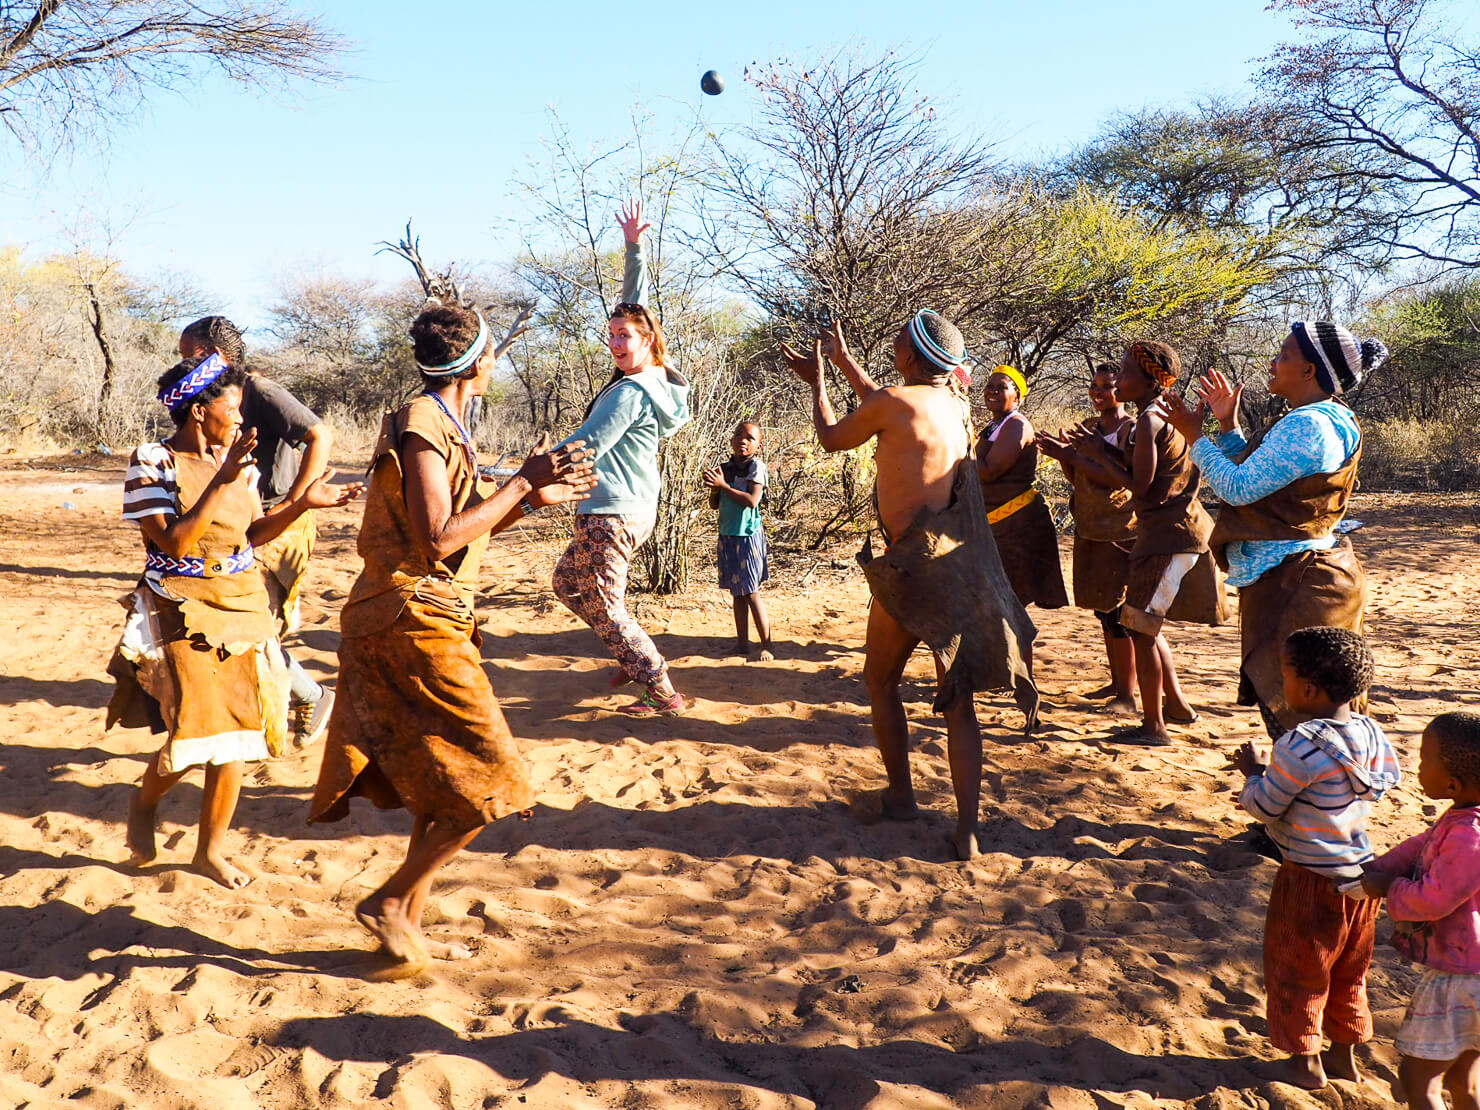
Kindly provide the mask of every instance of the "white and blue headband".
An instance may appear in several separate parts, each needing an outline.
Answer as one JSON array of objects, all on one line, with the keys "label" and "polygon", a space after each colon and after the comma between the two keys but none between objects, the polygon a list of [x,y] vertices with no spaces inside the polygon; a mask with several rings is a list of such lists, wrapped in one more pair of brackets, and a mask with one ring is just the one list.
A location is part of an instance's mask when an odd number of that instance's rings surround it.
[{"label": "white and blue headband", "polygon": [[944,348],[929,335],[925,325],[925,317],[938,315],[929,309],[921,309],[910,320],[908,328],[914,346],[921,355],[941,369],[947,371],[953,371],[964,363],[964,355],[960,357],[954,356]]},{"label": "white and blue headband", "polygon": [[473,364],[483,354],[488,342],[488,333],[486,322],[481,313],[474,310],[479,322],[479,329],[472,343],[463,354],[451,362],[441,365],[428,365],[418,361],[417,365],[423,374],[436,377],[455,375]]},{"label": "white and blue headband", "polygon": [[158,392],[157,397],[171,412],[198,396],[229,369],[229,364],[217,353],[213,353],[173,385]]}]

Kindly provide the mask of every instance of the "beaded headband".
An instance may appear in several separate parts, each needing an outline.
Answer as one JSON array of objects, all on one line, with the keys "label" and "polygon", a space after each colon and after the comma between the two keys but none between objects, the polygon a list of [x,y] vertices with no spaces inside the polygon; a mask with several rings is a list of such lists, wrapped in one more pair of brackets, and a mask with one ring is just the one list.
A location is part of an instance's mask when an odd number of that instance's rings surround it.
[{"label": "beaded headband", "polygon": [[432,376],[448,376],[458,373],[474,363],[483,354],[488,342],[488,333],[486,323],[481,313],[474,310],[479,322],[479,330],[472,343],[463,354],[451,362],[441,365],[429,365],[417,362],[418,367],[424,374]]},{"label": "beaded headband", "polygon": [[183,404],[192,400],[210,386],[229,368],[229,364],[218,354],[213,353],[199,364],[183,378],[157,394],[157,398],[172,412]]},{"label": "beaded headband", "polygon": [[931,310],[921,309],[911,318],[908,328],[913,343],[916,349],[922,356],[942,370],[952,371],[963,363],[965,355],[959,356],[953,355],[932,338],[928,333],[925,326],[925,318],[938,315]]}]

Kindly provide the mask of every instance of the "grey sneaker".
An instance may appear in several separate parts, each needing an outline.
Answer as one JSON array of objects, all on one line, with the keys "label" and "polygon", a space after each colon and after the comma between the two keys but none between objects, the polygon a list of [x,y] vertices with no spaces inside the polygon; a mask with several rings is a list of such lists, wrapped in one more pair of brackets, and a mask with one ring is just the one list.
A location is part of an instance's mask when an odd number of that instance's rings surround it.
[{"label": "grey sneaker", "polygon": [[316,702],[303,703],[291,707],[293,742],[298,749],[308,748],[320,740],[327,728],[330,719],[335,698],[333,690],[324,687],[322,695]]}]

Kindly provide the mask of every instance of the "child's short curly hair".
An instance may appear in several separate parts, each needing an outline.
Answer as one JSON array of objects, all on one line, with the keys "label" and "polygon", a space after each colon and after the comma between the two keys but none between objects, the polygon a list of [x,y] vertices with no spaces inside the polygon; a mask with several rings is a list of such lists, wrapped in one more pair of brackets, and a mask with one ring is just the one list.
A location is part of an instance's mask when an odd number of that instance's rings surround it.
[{"label": "child's short curly hair", "polygon": [[1465,711],[1453,711],[1439,715],[1428,726],[1438,741],[1440,759],[1446,771],[1469,787],[1480,787],[1480,713]]},{"label": "child's short curly hair", "polygon": [[1351,701],[1368,688],[1373,678],[1374,662],[1368,645],[1360,634],[1344,628],[1318,626],[1299,629],[1289,635],[1284,644],[1285,657],[1298,677],[1313,683],[1339,705]]}]

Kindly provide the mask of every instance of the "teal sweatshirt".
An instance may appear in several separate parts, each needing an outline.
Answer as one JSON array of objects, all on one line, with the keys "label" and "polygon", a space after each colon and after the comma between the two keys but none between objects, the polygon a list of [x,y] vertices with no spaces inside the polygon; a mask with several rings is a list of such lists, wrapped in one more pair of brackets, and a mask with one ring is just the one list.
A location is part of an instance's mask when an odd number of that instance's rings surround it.
[{"label": "teal sweatshirt", "polygon": [[[564,441],[583,440],[595,453],[595,473],[598,484],[589,499],[577,505],[578,514],[612,514],[646,521],[655,518],[661,485],[658,458],[658,443],[689,421],[688,382],[676,369],[653,367],[614,382],[601,391],[586,421]],[[645,304],[646,270],[641,244],[627,245],[622,300]]]}]

